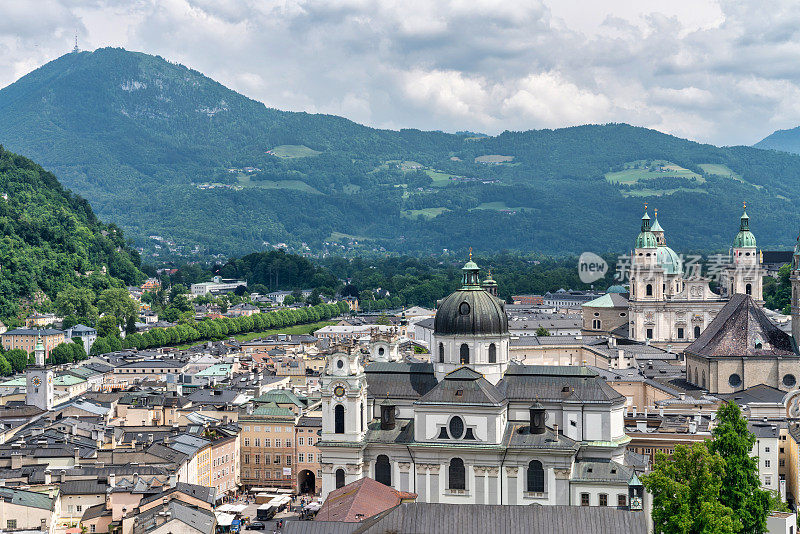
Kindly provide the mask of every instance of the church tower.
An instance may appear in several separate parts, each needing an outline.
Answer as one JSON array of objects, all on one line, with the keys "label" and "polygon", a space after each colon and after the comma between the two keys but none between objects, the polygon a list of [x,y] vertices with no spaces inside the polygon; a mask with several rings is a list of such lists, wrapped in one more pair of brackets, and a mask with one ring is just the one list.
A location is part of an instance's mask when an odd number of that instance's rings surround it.
[{"label": "church tower", "polygon": [[800,235],[793,253],[790,279],[792,291],[791,298],[792,335],[796,345],[800,345],[800,257]]},{"label": "church tower", "polygon": [[26,404],[35,406],[43,410],[49,411],[53,408],[54,398],[53,372],[51,368],[45,366],[45,353],[41,338],[42,337],[38,337],[35,349],[35,365],[27,367],[25,371],[26,377]]},{"label": "church tower", "polygon": [[362,355],[358,346],[335,352],[327,357],[325,369],[320,379],[322,407],[322,434],[318,447],[324,452],[325,461],[322,466],[322,495],[326,496],[331,491],[363,477],[363,457],[362,444],[367,431],[367,426],[372,418],[368,410],[367,385],[362,359]]},{"label": "church tower", "polygon": [[728,291],[730,296],[737,293],[750,295],[758,304],[763,304],[762,291],[762,282],[760,258],[756,245],[756,239],[749,227],[749,217],[745,211],[742,215],[740,221],[740,229],[734,240],[732,250],[732,263],[728,280]]},{"label": "church tower", "polygon": [[470,252],[470,259],[462,269],[463,276],[462,287],[439,302],[434,320],[434,329],[431,347],[432,360],[437,380],[441,381],[446,375],[462,366],[467,366],[481,374],[492,384],[497,384],[505,372],[509,362],[509,341],[508,320],[505,310],[505,304],[480,284],[478,265],[472,261]]}]

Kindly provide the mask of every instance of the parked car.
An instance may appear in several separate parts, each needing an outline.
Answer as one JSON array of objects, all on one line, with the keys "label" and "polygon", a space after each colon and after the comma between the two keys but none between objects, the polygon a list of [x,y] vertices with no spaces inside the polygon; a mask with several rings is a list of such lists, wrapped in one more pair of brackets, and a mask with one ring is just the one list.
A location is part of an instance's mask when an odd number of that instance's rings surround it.
[{"label": "parked car", "polygon": [[249,524],[247,528],[249,530],[264,530],[266,527],[264,523],[259,521],[257,521]]}]

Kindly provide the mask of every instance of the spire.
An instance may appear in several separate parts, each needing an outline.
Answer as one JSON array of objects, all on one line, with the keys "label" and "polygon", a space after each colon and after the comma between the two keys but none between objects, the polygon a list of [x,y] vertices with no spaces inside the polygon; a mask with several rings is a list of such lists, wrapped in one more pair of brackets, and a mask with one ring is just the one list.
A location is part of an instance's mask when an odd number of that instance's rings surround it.
[{"label": "spire", "polygon": [[647,212],[647,205],[645,202],[645,212],[642,219],[641,231],[636,241],[636,248],[655,248],[658,244],[655,236],[651,230],[650,218]]},{"label": "spire", "polygon": [[647,203],[645,203],[644,208],[645,208],[645,212],[643,216],[642,217],[642,222],[641,231],[644,232],[649,232],[650,230],[650,219],[649,215],[647,211]]},{"label": "spire", "polygon": [[[746,212],[744,210],[740,220],[740,231],[749,231],[749,217]],[[746,208],[746,202],[743,202],[743,210],[747,209]]]}]

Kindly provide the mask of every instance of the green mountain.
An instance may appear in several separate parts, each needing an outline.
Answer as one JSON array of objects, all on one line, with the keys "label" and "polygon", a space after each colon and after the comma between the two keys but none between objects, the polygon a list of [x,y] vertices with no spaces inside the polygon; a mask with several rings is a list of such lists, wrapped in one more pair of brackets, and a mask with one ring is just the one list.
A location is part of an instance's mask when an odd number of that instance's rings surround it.
[{"label": "green mountain", "polygon": [[782,151],[796,154],[800,154],[800,127],[784,130],[778,130],[774,132],[754,145],[756,148],[767,149]]},{"label": "green mountain", "polygon": [[139,255],[125,243],[121,230],[114,225],[106,225],[99,221],[86,200],[64,189],[55,177],[28,159],[8,151],[0,147],[0,273],[0,317],[11,317],[20,311],[20,303],[37,304],[55,299],[57,292],[68,285],[90,288],[96,292],[112,287],[119,287],[140,282],[144,276],[139,269]]},{"label": "green mountain", "polygon": [[71,188],[87,198],[101,217],[116,222],[148,256],[239,255],[283,242],[295,250],[344,252],[351,249],[420,253],[446,249],[517,250],[551,253],[629,250],[635,240],[644,201],[657,208],[671,245],[679,249],[728,248],[737,230],[742,200],[747,200],[753,228],[762,247],[791,245],[800,220],[795,204],[800,197],[800,157],[747,147],[718,148],[623,124],[503,133],[497,136],[367,128],[340,117],[278,111],[238,94],[195,71],[154,56],[115,48],[63,55],[0,91],[0,143],[43,164]]}]

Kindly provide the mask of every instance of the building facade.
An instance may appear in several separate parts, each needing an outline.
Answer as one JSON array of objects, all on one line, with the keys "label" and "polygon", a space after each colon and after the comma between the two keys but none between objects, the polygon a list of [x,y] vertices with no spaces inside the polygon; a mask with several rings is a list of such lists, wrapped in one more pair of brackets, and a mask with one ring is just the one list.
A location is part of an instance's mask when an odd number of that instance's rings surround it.
[{"label": "building facade", "polygon": [[625,465],[625,449],[629,440],[624,431],[625,399],[587,367],[528,366],[510,362],[508,323],[502,302],[480,286],[477,265],[470,260],[463,269],[463,287],[440,302],[436,313],[431,363],[377,360],[373,351],[368,359],[355,347],[342,347],[329,357],[321,380],[322,440],[317,444],[322,454],[322,496],[365,475],[401,491],[417,493],[418,501],[460,504],[568,504],[641,508],[643,492],[632,467]]},{"label": "building facade", "polygon": [[749,229],[749,218],[745,212],[740,219],[740,230],[733,241],[732,260],[714,267],[720,280],[720,293],[713,292],[709,285],[711,278],[704,277],[699,271],[686,272],[683,259],[666,244],[665,232],[656,218],[652,226],[649,215],[646,211],[642,219],[641,230],[631,257],[629,309],[629,338],[639,341],[650,341],[659,346],[665,347],[684,348],[698,338],[733,294],[738,293],[748,294],[759,304],[763,303],[760,264],[755,238]]}]

